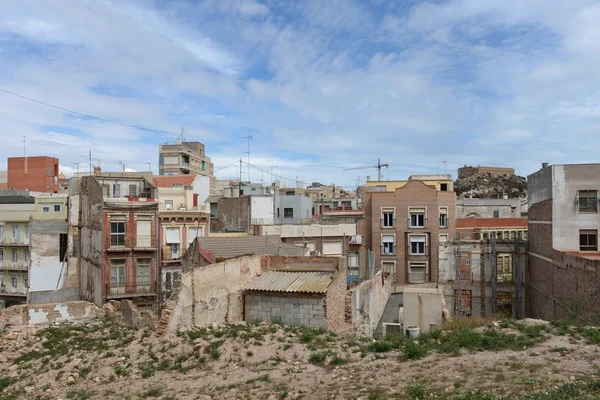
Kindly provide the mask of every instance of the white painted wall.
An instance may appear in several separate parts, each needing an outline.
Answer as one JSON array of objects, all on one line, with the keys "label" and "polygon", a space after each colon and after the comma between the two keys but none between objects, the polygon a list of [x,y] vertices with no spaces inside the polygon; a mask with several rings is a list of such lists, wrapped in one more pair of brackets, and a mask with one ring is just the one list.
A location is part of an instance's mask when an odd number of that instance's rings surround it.
[{"label": "white painted wall", "polygon": [[403,327],[405,330],[410,326],[419,326],[421,332],[428,332],[431,324],[440,324],[442,321],[442,310],[443,296],[440,289],[412,288],[405,288],[403,292]]},{"label": "white painted wall", "polygon": [[320,238],[321,236],[328,237],[353,236],[357,234],[357,224],[348,224],[326,225],[317,224],[303,225],[295,225],[288,224],[284,225],[266,225],[262,227],[262,235],[279,235],[283,238],[291,237],[296,238],[304,236],[305,238],[312,237]]},{"label": "white painted wall", "polygon": [[253,222],[258,220],[261,221],[261,224],[273,224],[273,196],[251,196],[251,219]]}]

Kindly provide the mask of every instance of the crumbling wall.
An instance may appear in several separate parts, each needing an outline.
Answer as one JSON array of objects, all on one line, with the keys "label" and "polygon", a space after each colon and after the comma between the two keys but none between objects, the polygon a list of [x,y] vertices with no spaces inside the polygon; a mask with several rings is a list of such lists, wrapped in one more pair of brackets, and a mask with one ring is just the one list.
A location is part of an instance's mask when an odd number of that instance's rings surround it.
[{"label": "crumbling wall", "polygon": [[169,323],[169,330],[174,331],[184,328],[208,325],[213,323],[236,322],[243,321],[243,308],[242,289],[248,282],[261,273],[261,256],[248,256],[234,259],[200,268],[183,271],[175,306],[171,312],[171,319]]},{"label": "crumbling wall", "polygon": [[80,229],[81,217],[80,198],[78,188],[80,180],[73,178],[71,182],[69,190],[75,192],[69,195],[68,202],[68,226],[67,259],[67,275],[65,281],[65,288],[80,287],[81,282],[80,269],[80,262],[81,236]]},{"label": "crumbling wall", "polygon": [[67,266],[60,258],[60,238],[61,234],[65,235],[68,231],[68,226],[66,222],[58,220],[42,221],[33,220],[31,223],[31,256],[30,283],[29,294],[41,291],[57,290],[63,287]]},{"label": "crumbling wall", "polygon": [[404,330],[411,326],[418,326],[421,332],[427,332],[434,325],[441,324],[442,320],[442,311],[444,300],[440,289],[412,288],[406,287],[403,293],[403,324]]},{"label": "crumbling wall", "polygon": [[387,303],[392,293],[392,286],[389,277],[385,278],[379,270],[371,279],[364,282],[347,292],[346,297],[346,322],[352,324],[352,328],[356,334],[363,336],[372,337],[374,334],[383,315]]},{"label": "crumbling wall", "polygon": [[81,291],[82,299],[93,302],[98,306],[102,306],[102,276],[103,254],[102,228],[103,210],[103,199],[102,188],[93,177],[83,177],[81,185],[81,271]]},{"label": "crumbling wall", "polygon": [[65,322],[71,322],[84,321],[94,319],[101,315],[102,311],[96,306],[90,302],[76,301],[78,302],[54,303],[50,304],[14,306],[0,311],[0,328],[9,325],[26,325],[49,324]]}]

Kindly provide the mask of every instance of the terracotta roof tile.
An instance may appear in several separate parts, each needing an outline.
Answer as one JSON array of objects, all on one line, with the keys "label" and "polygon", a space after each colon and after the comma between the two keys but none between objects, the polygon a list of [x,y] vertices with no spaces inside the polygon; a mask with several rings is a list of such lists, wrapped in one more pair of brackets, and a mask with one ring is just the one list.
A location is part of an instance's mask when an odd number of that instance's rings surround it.
[{"label": "terracotta roof tile", "polygon": [[155,187],[170,188],[174,187],[174,184],[180,184],[184,186],[192,186],[194,181],[195,177],[194,175],[176,175],[172,176],[154,176],[153,179]]}]

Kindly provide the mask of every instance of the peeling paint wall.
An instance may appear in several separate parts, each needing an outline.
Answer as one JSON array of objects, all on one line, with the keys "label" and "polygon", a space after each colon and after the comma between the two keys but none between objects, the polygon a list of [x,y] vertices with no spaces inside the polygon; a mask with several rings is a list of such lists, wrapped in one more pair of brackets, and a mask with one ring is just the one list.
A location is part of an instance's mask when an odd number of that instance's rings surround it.
[{"label": "peeling paint wall", "polygon": [[81,265],[81,291],[82,299],[88,301],[93,302],[97,305],[102,306],[102,265],[103,260],[102,221],[103,197],[102,188],[93,177],[83,177],[81,183],[81,243],[80,247]]},{"label": "peeling paint wall", "polygon": [[0,328],[9,325],[26,325],[49,324],[64,322],[72,322],[89,320],[96,318],[101,315],[101,310],[92,303],[79,301],[71,302],[36,305],[27,305],[17,306],[2,310],[0,313]]},{"label": "peeling paint wall", "polygon": [[80,182],[80,178],[72,178],[69,183],[68,212],[68,220],[67,267],[67,275],[64,286],[67,288],[80,287],[81,280],[80,273],[80,227],[81,219],[80,196],[79,192]]},{"label": "peeling paint wall", "polygon": [[375,332],[382,317],[387,303],[392,291],[391,279],[383,277],[381,271],[375,274],[373,278],[348,291],[346,299],[346,314],[347,322],[351,323],[356,334],[363,336],[372,337]]},{"label": "peeling paint wall", "polygon": [[31,223],[31,257],[30,280],[30,292],[50,290],[56,290],[63,287],[66,274],[67,265],[60,260],[60,235],[68,233],[68,224],[63,221],[41,221],[33,220]]},{"label": "peeling paint wall", "polygon": [[182,274],[177,304],[172,314],[169,330],[174,331],[184,328],[208,325],[212,323],[237,322],[243,321],[243,300],[241,291],[244,286],[261,272],[261,256],[249,256],[230,260],[208,266],[184,271]]}]

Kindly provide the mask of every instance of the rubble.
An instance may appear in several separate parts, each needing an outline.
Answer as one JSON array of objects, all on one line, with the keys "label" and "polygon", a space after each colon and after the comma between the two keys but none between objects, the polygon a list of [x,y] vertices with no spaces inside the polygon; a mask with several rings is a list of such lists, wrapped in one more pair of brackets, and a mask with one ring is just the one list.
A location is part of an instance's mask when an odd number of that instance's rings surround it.
[{"label": "rubble", "polygon": [[515,175],[499,175],[487,172],[485,172],[457,179],[454,186],[456,192],[458,196],[479,198],[502,198],[505,194],[510,198],[517,198],[527,196],[527,183],[525,178]]}]

